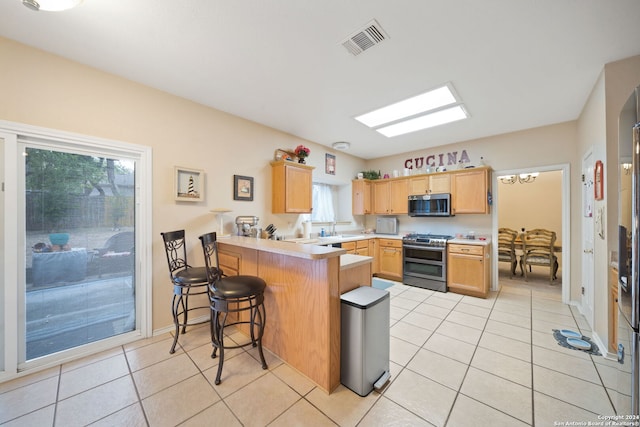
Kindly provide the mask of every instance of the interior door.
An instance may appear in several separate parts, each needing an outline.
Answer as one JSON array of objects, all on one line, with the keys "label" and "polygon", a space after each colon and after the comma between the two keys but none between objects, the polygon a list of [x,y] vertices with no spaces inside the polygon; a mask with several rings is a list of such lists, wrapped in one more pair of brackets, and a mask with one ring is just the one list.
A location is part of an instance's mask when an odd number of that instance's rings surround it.
[{"label": "interior door", "polygon": [[582,170],[583,180],[583,187],[582,196],[583,200],[582,219],[582,237],[583,235],[582,247],[582,308],[584,316],[590,325],[593,326],[594,318],[594,310],[593,306],[594,294],[594,238],[594,164],[592,151],[583,158]]}]

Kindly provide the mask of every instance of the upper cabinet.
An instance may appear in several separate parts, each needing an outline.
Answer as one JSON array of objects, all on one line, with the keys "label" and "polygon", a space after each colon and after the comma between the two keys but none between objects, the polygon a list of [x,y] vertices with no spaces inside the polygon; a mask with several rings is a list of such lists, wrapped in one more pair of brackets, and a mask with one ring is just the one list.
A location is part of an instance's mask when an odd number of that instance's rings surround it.
[{"label": "upper cabinet", "polygon": [[452,174],[452,206],[455,214],[484,214],[489,213],[488,195],[489,185],[489,174],[487,168],[477,168],[463,171]]},{"label": "upper cabinet", "polygon": [[408,214],[408,196],[414,194],[448,193],[452,194],[452,206],[454,214],[484,214],[489,213],[488,193],[490,186],[490,168],[486,167],[474,168],[388,179],[370,181],[365,179],[352,180],[352,211],[353,215],[374,214],[385,215]]},{"label": "upper cabinet", "polygon": [[426,175],[422,175],[409,178],[409,194],[420,194],[443,193],[451,193],[451,174],[447,173],[437,173],[439,174]]},{"label": "upper cabinet", "polygon": [[362,179],[352,181],[352,214],[357,215],[372,214],[371,199],[371,181]]},{"label": "upper cabinet", "polygon": [[311,213],[312,209],[312,172],[314,167],[288,161],[277,161],[271,162],[272,170],[272,213]]},{"label": "upper cabinet", "polygon": [[372,181],[373,191],[373,214],[387,214],[385,215],[408,214],[408,209],[409,183],[407,179],[401,178],[399,179]]}]

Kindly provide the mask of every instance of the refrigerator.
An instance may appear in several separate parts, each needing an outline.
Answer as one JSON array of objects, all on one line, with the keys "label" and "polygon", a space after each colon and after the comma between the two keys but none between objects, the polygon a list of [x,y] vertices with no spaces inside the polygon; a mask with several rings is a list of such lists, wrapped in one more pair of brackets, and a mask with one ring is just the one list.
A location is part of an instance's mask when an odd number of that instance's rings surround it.
[{"label": "refrigerator", "polygon": [[619,214],[618,253],[618,326],[617,339],[618,375],[614,405],[618,415],[639,415],[640,351],[640,211],[640,119],[638,115],[638,88],[628,102],[628,107],[621,113],[620,122],[619,153],[620,157],[619,174]]}]

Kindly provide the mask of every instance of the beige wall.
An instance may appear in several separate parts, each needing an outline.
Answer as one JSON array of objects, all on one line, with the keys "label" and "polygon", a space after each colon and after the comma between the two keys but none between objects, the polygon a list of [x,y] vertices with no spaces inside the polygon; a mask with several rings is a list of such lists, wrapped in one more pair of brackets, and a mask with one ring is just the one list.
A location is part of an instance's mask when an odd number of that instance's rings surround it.
[{"label": "beige wall", "polygon": [[527,230],[539,228],[555,231],[557,236],[557,243],[561,245],[562,239],[562,171],[541,172],[533,183],[525,183],[505,184],[498,181],[499,198],[498,203],[498,226],[509,228],[520,232],[523,227]]},{"label": "beige wall", "polygon": [[[157,330],[172,325],[169,307],[172,291],[167,279],[169,274],[159,232],[185,228],[187,234],[192,264],[203,264],[197,235],[216,230],[215,216],[208,211],[220,207],[231,208],[232,212],[226,215],[226,232],[234,230],[233,219],[238,215],[258,215],[263,227],[272,222],[282,233],[294,233],[302,231],[298,215],[271,215],[271,170],[269,164],[277,148],[293,148],[302,142],[312,150],[307,163],[315,167],[314,178],[340,185],[348,185],[356,172],[364,168],[364,161],[284,133],[58,57],[0,37],[0,94],[0,120],[10,121],[150,146],[153,150],[153,329]],[[177,203],[173,200],[173,169],[175,165],[206,170],[205,201],[200,203],[183,202]],[[255,177],[254,202],[232,201],[233,174]],[[325,174],[324,159],[327,152],[336,154],[336,177]]]}]

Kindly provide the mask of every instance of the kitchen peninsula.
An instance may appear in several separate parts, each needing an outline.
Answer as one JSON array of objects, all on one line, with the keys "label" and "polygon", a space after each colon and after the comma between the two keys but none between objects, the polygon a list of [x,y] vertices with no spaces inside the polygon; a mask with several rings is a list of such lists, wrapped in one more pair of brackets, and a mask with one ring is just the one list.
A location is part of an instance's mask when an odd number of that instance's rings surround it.
[{"label": "kitchen peninsula", "polygon": [[232,236],[218,239],[220,266],[228,275],[245,274],[259,276],[267,282],[265,295],[266,323],[263,345],[292,367],[309,378],[329,394],[340,384],[340,294],[356,287],[353,281],[369,279],[361,285],[371,285],[371,257],[347,255],[344,249],[271,240]]}]

